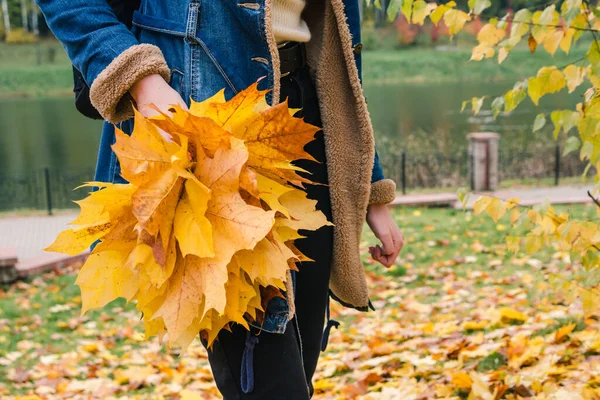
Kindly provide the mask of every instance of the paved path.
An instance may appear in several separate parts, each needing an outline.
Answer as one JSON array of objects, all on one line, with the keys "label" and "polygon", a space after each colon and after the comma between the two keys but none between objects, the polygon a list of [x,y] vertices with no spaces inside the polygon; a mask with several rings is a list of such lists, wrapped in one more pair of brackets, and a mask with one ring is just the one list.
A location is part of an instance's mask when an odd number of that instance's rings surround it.
[{"label": "paved path", "polygon": [[[576,186],[564,186],[545,188],[511,189],[504,190],[488,193],[482,193],[503,199],[507,199],[516,197],[520,199],[520,204],[528,206],[538,204],[548,200],[554,204],[566,204],[587,203],[591,201],[587,193],[588,190],[592,190],[594,186],[588,185],[580,185]],[[462,209],[462,205],[458,200],[456,193],[437,193],[434,194],[399,195],[392,204],[396,206],[449,206]],[[473,202],[477,199],[478,195],[472,195],[466,207],[472,208]]]},{"label": "paved path", "polygon": [[68,264],[80,259],[80,256],[73,257],[61,254],[44,252],[43,248],[51,244],[59,233],[67,227],[67,223],[75,219],[75,213],[52,216],[10,217],[0,218],[0,247],[16,250],[18,262],[16,266],[19,275],[23,277],[32,274],[52,269],[58,266]]},{"label": "paved path", "polygon": [[75,219],[76,214],[64,214],[56,216],[10,217],[4,218],[0,218],[0,246],[15,248],[20,261],[30,258],[45,255],[43,248],[51,244],[59,233],[67,227],[67,223]]}]

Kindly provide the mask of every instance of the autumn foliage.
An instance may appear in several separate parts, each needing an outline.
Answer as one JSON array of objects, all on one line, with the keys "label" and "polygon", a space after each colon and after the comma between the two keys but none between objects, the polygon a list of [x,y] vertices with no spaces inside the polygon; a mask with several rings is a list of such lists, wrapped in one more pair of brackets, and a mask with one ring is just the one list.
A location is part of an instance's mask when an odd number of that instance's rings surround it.
[{"label": "autumn foliage", "polygon": [[[310,181],[292,161],[313,158],[303,149],[319,129],[291,115],[298,110],[290,110],[285,102],[272,107],[267,106],[266,93],[254,85],[225,102],[224,91],[201,103],[192,103],[189,112],[175,105],[170,113],[149,119],[136,112],[134,130],[131,136],[117,129],[114,150],[120,163],[122,176],[130,183],[118,184],[93,182],[83,186],[100,188],[79,202],[81,213],[72,223],[73,228],[63,232],[47,250],[76,255],[99,240],[79,274],[76,283],[82,290],[82,312],[101,307],[120,297],[133,301],[143,317],[147,337],[167,335],[168,345],[176,344],[185,349],[201,331],[211,345],[219,332],[234,322],[249,328],[248,322],[261,323],[266,302],[274,296],[283,296],[290,271],[296,269],[295,262],[307,260],[292,243],[301,237],[299,230],[315,230],[328,223],[324,215],[315,209],[315,202],[307,198],[301,186]],[[171,135],[173,141],[165,140],[160,130]]]}]

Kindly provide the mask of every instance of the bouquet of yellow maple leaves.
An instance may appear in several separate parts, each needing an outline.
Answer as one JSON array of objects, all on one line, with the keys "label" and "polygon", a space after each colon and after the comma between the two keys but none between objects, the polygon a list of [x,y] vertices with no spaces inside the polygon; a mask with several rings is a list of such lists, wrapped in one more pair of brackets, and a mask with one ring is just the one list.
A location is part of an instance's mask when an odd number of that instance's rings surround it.
[{"label": "bouquet of yellow maple leaves", "polygon": [[[129,136],[116,128],[116,141],[112,148],[120,163],[122,176],[130,183],[118,184],[92,182],[82,186],[100,188],[78,203],[81,214],[71,223],[74,227],[61,233],[47,250],[76,255],[98,241],[76,279],[82,295],[82,314],[90,309],[102,307],[119,297],[134,301],[143,318],[147,338],[157,334],[162,341],[166,332],[169,345],[176,344],[185,349],[199,332],[203,332],[210,346],[220,332],[234,322],[249,328],[248,322],[260,321],[266,301],[285,290],[296,261],[307,260],[292,243],[302,237],[297,230],[315,230],[328,223],[324,215],[315,209],[316,202],[308,199],[301,186],[310,181],[296,173],[302,171],[292,163],[297,159],[313,159],[303,148],[320,129],[292,116],[295,111],[284,102],[271,108],[266,101],[266,91],[260,91],[255,84],[226,102],[223,91],[201,103],[192,102],[189,111],[174,105],[170,113],[147,119],[136,111],[133,134]],[[173,141],[166,140],[159,130],[171,134]]]}]

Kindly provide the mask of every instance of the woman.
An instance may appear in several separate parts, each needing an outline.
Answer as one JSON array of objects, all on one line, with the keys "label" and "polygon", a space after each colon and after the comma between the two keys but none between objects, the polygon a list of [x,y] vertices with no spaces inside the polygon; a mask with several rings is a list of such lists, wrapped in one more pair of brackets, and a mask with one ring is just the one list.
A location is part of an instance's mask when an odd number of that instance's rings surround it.
[{"label": "woman", "polygon": [[372,129],[360,82],[361,49],[358,0],[143,0],[139,10],[134,14],[132,31],[117,20],[105,0],[37,0],[50,28],[64,45],[71,60],[89,85],[92,104],[106,120],[101,140],[96,177],[99,181],[121,181],[118,162],[110,147],[114,140],[114,123],[130,133],[132,126],[132,107],[135,103],[147,116],[155,111],[144,105],[153,104],[163,110],[176,103],[185,104],[184,99],[204,100],[225,87],[228,98],[263,77],[261,87],[273,89],[268,100],[273,104],[288,98],[291,107],[299,108],[306,121],[324,128],[306,148],[319,162],[298,162],[319,185],[308,186],[308,197],[319,201],[317,206],[334,223],[334,227],[324,227],[296,244],[314,262],[301,265],[298,273],[288,280],[287,302],[277,297],[268,304],[264,323],[248,332],[241,326],[234,326],[231,333],[225,331],[208,354],[217,385],[226,399],[308,399],[313,393],[311,382],[321,348],[325,348],[329,330],[338,323],[328,320],[324,333],[325,315],[329,320],[329,295],[345,306],[367,311],[371,305],[359,253],[360,236],[365,219],[382,244],[370,249],[372,257],[387,267],[392,265],[403,245],[403,238],[386,205],[394,199],[395,184],[384,178],[374,147]]}]

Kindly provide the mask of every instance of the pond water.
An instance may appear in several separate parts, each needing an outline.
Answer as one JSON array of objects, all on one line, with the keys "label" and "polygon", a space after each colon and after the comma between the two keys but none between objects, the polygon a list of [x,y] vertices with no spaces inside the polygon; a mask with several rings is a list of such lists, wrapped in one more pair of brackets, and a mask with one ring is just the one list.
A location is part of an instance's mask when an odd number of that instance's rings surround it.
[{"label": "pond water", "polygon": [[[501,94],[511,87],[511,83],[453,83],[429,85],[368,85],[365,90],[384,165],[387,157],[393,157],[392,148],[407,148],[411,151],[430,152],[445,152],[465,150],[467,133],[478,131],[493,131],[501,134],[501,146],[524,146],[533,141],[550,140],[550,127],[537,134],[531,133],[531,125],[539,110],[529,101],[510,116],[502,116],[495,120],[484,110],[480,116],[475,117],[460,112],[461,102],[474,96]],[[86,119],[77,112],[70,98],[34,100],[30,99],[0,100],[0,175],[22,176],[44,168],[67,170],[76,173],[94,169],[101,127],[101,122]],[[572,108],[577,100],[577,95],[554,95],[542,104],[542,109]]]}]

